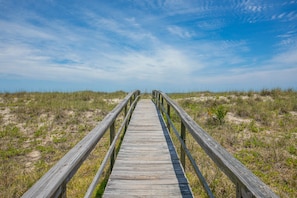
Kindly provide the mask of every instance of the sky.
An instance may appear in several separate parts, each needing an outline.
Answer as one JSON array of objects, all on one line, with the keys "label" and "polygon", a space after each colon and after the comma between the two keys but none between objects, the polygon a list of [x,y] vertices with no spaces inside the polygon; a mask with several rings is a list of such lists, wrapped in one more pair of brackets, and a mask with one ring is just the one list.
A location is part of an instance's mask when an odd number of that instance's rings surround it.
[{"label": "sky", "polygon": [[82,90],[105,91],[109,92],[120,90],[129,92],[138,89],[145,93],[155,89],[167,92],[213,91],[242,91],[280,88],[285,89],[297,89],[297,0],[109,0],[0,0],[0,92],[31,91],[78,91]]}]

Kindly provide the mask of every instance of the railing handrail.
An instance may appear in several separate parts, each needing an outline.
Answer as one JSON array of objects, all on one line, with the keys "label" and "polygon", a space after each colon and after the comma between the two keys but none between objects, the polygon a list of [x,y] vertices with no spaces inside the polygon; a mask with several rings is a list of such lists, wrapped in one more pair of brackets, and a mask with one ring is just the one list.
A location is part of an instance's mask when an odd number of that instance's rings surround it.
[{"label": "railing handrail", "polygon": [[181,107],[168,96],[164,92],[153,90],[153,98],[157,100],[158,105],[163,105],[163,100],[174,109],[187,129],[196,141],[206,153],[215,163],[231,180],[236,186],[236,193],[237,197],[278,197],[271,189],[256,176],[239,161],[235,158],[227,151],[196,123]]},{"label": "railing handrail", "polygon": [[110,146],[97,172],[84,197],[85,198],[90,198],[92,195],[95,189],[104,170],[107,164],[109,158],[110,159],[111,159],[111,164],[110,168],[112,171],[113,167],[112,167],[115,161],[115,158],[111,158],[117,154],[115,154],[115,150],[116,144],[119,138],[120,138],[123,131],[124,127],[126,127],[129,122],[129,118],[130,119],[135,108],[139,98],[141,97],[139,96],[137,96],[132,104],[130,104],[130,108],[125,117],[124,120],[119,128],[117,133],[112,135],[113,141],[111,138],[110,142]]},{"label": "railing handrail", "polygon": [[104,119],[92,130],[78,143],[66,154],[40,179],[22,196],[23,198],[40,197],[59,197],[65,191],[66,185],[76,172],[81,165],[85,160],[93,149],[109,128],[114,122],[123,109],[127,107],[129,100],[132,104],[132,100],[135,100],[140,93],[137,89],[136,91],[129,93]]}]

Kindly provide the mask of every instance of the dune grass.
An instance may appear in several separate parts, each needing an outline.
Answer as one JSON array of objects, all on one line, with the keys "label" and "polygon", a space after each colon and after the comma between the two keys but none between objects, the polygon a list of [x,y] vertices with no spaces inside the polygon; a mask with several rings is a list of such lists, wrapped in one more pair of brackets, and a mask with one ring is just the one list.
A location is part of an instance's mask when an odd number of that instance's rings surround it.
[{"label": "dune grass", "polygon": [[[194,120],[218,142],[240,161],[273,190],[277,194],[281,197],[297,197],[297,121],[297,91],[289,90],[272,89],[274,90],[263,90],[259,92],[238,92],[216,93],[205,92],[201,93],[170,94],[170,97],[177,101]],[[227,178],[212,162],[201,149],[189,134],[187,144],[215,194],[216,197],[235,197],[235,187]],[[186,169],[188,177],[191,182],[193,191],[197,197],[205,197],[198,180],[194,177],[194,173],[189,164]]]},{"label": "dune grass", "polygon": [[[82,92],[66,93],[50,92],[52,93],[29,93],[25,92],[15,93],[0,93],[0,187],[1,197],[19,197],[58,161],[67,152],[105,117],[127,93],[122,92],[108,93],[102,93],[87,91]],[[109,144],[109,134],[106,134],[80,169],[75,177],[68,186],[67,193],[70,197],[82,197],[98,168],[104,156]]]},{"label": "dune grass", "polygon": [[[276,193],[282,197],[297,197],[297,121],[297,93],[292,90],[273,89],[260,91],[215,93],[205,92],[169,94],[192,118],[224,147],[244,164]],[[127,93],[122,92],[108,93],[85,91],[84,92],[64,93],[53,92],[49,93],[31,93],[25,92],[0,94],[0,191],[1,197],[19,197],[46,172],[68,151],[105,117]],[[187,138],[187,144],[214,193],[216,197],[235,197],[235,185],[219,170],[188,133]],[[82,197],[98,168],[104,156],[109,144],[109,135],[107,132],[68,185],[67,193],[68,197]],[[205,197],[203,190],[191,167],[187,161],[186,173],[191,184],[192,189],[196,197]],[[103,177],[94,196],[100,198],[107,180]],[[177,116],[172,112],[173,120],[179,123]],[[143,98],[150,98],[149,94],[144,94]],[[108,167],[105,171],[105,177],[109,171]]]}]

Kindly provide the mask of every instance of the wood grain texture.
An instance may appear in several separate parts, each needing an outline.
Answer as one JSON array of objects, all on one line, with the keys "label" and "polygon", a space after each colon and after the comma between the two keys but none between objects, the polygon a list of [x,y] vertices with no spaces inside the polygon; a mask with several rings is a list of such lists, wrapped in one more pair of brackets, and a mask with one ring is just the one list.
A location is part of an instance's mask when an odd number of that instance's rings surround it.
[{"label": "wood grain texture", "polygon": [[115,164],[104,193],[103,197],[107,198],[112,197],[193,197],[192,193],[184,174],[172,143],[167,131],[164,123],[160,120],[160,116],[151,100],[141,100],[137,105],[132,117],[118,155]]},{"label": "wood grain texture", "polygon": [[76,172],[81,165],[85,160],[93,149],[109,128],[114,122],[123,109],[127,106],[128,102],[133,98],[134,98],[141,93],[139,91],[135,91],[128,94],[105,118],[76,145],[44,175],[21,197],[26,198],[37,198],[57,197],[64,193],[63,189],[66,189],[66,184],[72,177]]},{"label": "wood grain texture", "polygon": [[187,130],[193,136],[196,141],[206,153],[216,164],[231,180],[237,187],[237,197],[260,197],[264,197],[277,198],[278,196],[264,183],[257,177],[239,161],[235,158],[206,132],[175,102],[168,97],[165,93],[158,91],[153,91],[153,97],[158,100],[155,103],[160,104],[163,98],[169,106],[170,105],[172,109],[174,109],[182,121],[185,125]]}]

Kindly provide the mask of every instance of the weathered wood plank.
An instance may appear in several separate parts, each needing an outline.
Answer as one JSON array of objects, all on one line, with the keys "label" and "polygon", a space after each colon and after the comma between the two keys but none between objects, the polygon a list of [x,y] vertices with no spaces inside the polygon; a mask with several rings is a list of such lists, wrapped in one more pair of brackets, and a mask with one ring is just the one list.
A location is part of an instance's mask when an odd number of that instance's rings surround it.
[{"label": "weathered wood plank", "polygon": [[141,100],[137,105],[132,117],[118,155],[103,196],[104,198],[113,197],[192,197],[192,193],[172,144],[168,146],[167,142],[171,142],[166,130],[160,121],[160,118],[153,103],[149,100]]},{"label": "weathered wood plank", "polygon": [[126,106],[133,96],[141,94],[138,90],[130,93],[124,98],[122,102],[115,107],[93,130],[89,133],[77,144],[60,160],[39,180],[22,196],[23,198],[42,197],[54,197],[59,196],[64,193],[63,190],[66,189],[66,184],[72,177],[99,141],[103,136],[110,126],[113,124],[117,117]]},{"label": "weathered wood plank", "polygon": [[229,153],[193,120],[177,103],[172,100],[164,93],[158,91],[154,91],[153,94],[156,99],[158,105],[160,102],[160,98],[162,98],[161,101],[165,100],[167,104],[173,108],[176,112],[187,129],[201,147],[207,154],[217,165],[231,180],[237,187],[237,196],[240,197],[278,197],[273,191],[240,162]]}]

